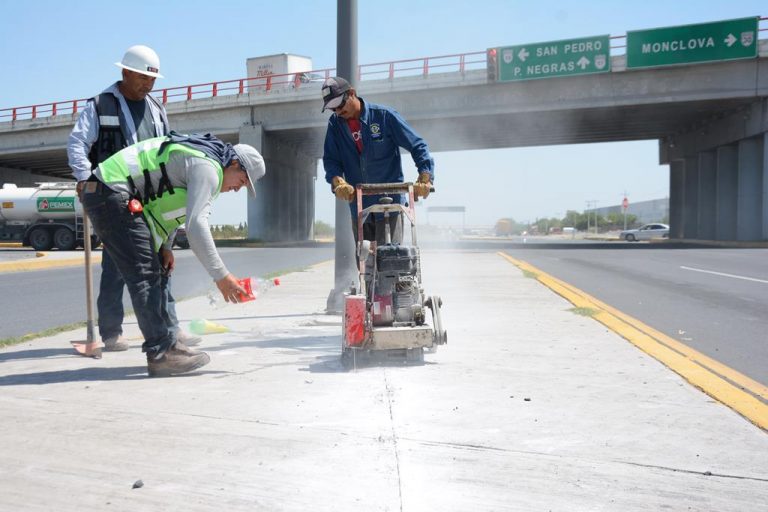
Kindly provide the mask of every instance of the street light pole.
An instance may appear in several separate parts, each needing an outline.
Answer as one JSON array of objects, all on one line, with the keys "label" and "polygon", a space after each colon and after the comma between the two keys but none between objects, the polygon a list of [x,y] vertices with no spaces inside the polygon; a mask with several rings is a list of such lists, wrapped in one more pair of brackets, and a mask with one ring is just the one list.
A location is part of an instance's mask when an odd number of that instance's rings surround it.
[{"label": "street light pole", "polygon": [[596,199],[593,203],[593,207],[595,216],[595,222],[594,226],[595,228],[595,235],[598,235],[598,215],[597,206],[598,202]]},{"label": "street light pole", "polygon": [[[327,299],[327,313],[340,313],[343,309],[343,294],[356,281],[356,269],[354,261],[355,245],[353,240],[350,209],[348,203],[334,199],[336,204],[335,213],[335,273],[334,286]],[[337,0],[337,56],[336,75],[346,79],[354,89],[357,89],[358,77],[357,0]]]},{"label": "street light pole", "polygon": [[628,206],[627,193],[625,189],[622,202],[622,206],[624,217],[624,230],[628,229],[627,228],[627,212]]},{"label": "street light pole", "polygon": [[586,231],[588,235],[590,231],[590,218],[591,214],[589,209],[590,203],[590,201],[586,201],[585,212],[587,219],[587,227]]}]

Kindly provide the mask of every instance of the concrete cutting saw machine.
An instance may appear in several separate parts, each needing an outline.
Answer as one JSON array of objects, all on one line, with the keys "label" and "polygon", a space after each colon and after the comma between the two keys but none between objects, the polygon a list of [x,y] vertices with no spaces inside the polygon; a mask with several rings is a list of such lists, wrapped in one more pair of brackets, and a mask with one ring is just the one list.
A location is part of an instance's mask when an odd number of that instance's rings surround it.
[{"label": "concrete cutting saw machine", "polygon": [[[417,243],[413,183],[385,183],[381,184],[361,184],[356,187],[357,212],[357,241],[356,251],[359,270],[359,282],[344,298],[342,349],[342,363],[346,369],[356,366],[360,360],[372,358],[423,364],[425,350],[435,352],[438,346],[447,343],[447,334],[443,326],[440,309],[442,304],[440,297],[426,295],[422,287],[420,252]],[[385,233],[384,244],[363,240],[363,225],[368,215],[383,215]],[[393,243],[390,228],[391,215],[399,215],[401,224],[406,219],[410,222],[411,244]],[[363,195],[408,194],[408,206],[393,203],[392,197],[382,196],[379,203],[363,209]],[[427,308],[431,313],[431,326],[428,321]]]}]

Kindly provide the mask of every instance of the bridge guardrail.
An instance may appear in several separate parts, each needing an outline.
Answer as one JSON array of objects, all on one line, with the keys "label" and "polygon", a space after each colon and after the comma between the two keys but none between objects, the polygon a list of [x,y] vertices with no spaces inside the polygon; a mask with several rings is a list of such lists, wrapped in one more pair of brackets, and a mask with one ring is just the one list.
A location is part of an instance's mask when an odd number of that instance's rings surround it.
[{"label": "bridge guardrail", "polygon": [[[335,67],[294,73],[269,75],[264,77],[251,77],[165,88],[151,91],[163,104],[172,102],[227,95],[240,95],[248,93],[268,93],[277,89],[282,90],[299,89],[315,83],[319,86],[325,78],[333,76]],[[410,76],[428,76],[433,73],[451,71],[461,73],[475,69],[484,69],[486,64],[484,51],[460,54],[437,56],[360,65],[358,69],[359,80],[386,78],[390,80]],[[87,98],[42,104],[0,109],[0,122],[42,118],[68,114],[75,115],[84,107]]]},{"label": "bridge guardrail", "polygon": [[[216,97],[226,95],[240,95],[248,93],[268,93],[276,89],[283,90],[298,89],[320,83],[326,78],[333,75],[335,68],[321,69],[295,73],[270,75],[265,77],[250,77],[159,89],[151,92],[165,104],[177,101],[188,101],[205,97]],[[473,52],[358,65],[358,80],[375,79],[384,79],[393,80],[397,78],[420,76],[427,77],[436,72],[456,72],[462,74],[470,70],[486,69],[486,50]],[[39,118],[68,114],[75,116],[84,106],[88,98],[0,109],[0,123]],[[626,48],[626,35],[610,36],[612,56],[618,55],[617,51]],[[759,28],[759,32],[768,32],[768,27]],[[768,17],[759,17],[760,21],[768,20]]]}]

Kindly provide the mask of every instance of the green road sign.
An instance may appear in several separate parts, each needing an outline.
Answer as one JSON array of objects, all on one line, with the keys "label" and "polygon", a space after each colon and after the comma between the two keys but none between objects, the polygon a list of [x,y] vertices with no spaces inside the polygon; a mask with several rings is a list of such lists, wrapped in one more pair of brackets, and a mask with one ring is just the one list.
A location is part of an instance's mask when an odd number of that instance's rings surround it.
[{"label": "green road sign", "polygon": [[610,59],[609,36],[604,35],[577,39],[537,43],[516,46],[502,47],[498,49],[499,69],[499,81],[514,81],[596,73],[610,72]]},{"label": "green road sign", "polygon": [[627,68],[639,68],[749,58],[756,57],[758,44],[758,17],[752,17],[708,23],[627,32]]}]

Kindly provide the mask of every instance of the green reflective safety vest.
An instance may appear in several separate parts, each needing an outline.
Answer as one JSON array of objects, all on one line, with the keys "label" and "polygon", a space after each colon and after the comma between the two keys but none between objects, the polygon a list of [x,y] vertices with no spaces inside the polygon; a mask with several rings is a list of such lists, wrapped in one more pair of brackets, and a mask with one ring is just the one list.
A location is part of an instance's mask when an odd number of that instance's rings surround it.
[{"label": "green reflective safety vest", "polygon": [[[167,136],[148,139],[123,149],[100,164],[101,178],[105,184],[126,183],[131,190],[133,195],[143,203],[143,215],[149,227],[157,250],[178,227],[186,222],[186,214],[187,192],[185,188],[171,186],[165,167],[171,155],[176,152],[205,159],[212,163],[217,171],[218,177],[217,197],[223,182],[223,169],[218,162],[208,157],[202,152],[177,143],[169,144],[159,157],[157,153],[162,143],[166,141]],[[152,176],[160,176],[156,191],[150,180]],[[144,183],[143,195],[137,187],[138,183]]]}]

